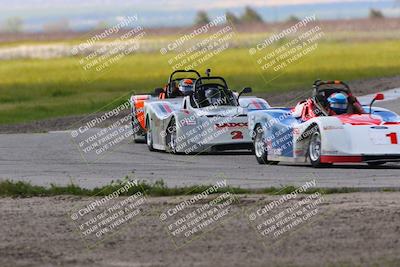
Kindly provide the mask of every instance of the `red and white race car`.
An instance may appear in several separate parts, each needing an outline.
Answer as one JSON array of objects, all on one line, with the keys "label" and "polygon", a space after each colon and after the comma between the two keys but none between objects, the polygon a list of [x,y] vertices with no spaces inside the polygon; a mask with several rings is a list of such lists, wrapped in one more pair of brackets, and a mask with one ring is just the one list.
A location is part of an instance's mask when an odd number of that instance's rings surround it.
[{"label": "red and white race car", "polygon": [[[309,162],[315,167],[329,166],[334,163],[345,163],[365,162],[371,165],[380,165],[387,162],[400,161],[400,117],[395,113],[389,110],[371,106],[375,101],[384,99],[384,94],[377,94],[369,106],[362,106],[352,94],[348,85],[340,81],[318,81],[314,83],[313,96],[305,101],[298,103],[295,108],[272,108],[265,110],[252,112],[248,116],[250,129],[252,133],[256,158],[260,164],[275,164],[280,161],[293,162]],[[338,115],[329,108],[328,97],[338,93],[347,97],[347,108],[345,113]]]}]

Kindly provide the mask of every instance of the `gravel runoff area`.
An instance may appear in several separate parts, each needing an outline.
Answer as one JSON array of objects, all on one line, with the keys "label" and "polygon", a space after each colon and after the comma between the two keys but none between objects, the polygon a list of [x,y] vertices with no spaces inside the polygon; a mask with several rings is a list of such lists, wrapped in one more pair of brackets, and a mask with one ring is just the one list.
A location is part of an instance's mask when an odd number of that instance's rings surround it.
[{"label": "gravel runoff area", "polygon": [[[134,223],[127,225],[92,248],[86,248],[84,243],[68,214],[72,206],[85,207],[93,198],[67,196],[22,198],[0,198],[0,266],[94,266],[98,267],[105,266],[400,266],[400,192],[366,192],[359,193],[325,195],[314,218],[297,229],[291,230],[285,237],[273,242],[269,239],[264,239],[251,225],[246,210],[276,200],[280,196],[252,195],[239,197],[239,202],[231,206],[234,215],[228,218],[222,223],[218,222],[213,230],[202,234],[196,239],[178,248],[173,243],[167,228],[159,221],[160,213],[173,207],[186,197],[171,197],[149,198],[141,208],[142,212]],[[200,206],[199,202],[183,211],[187,214]],[[306,194],[299,197],[305,198]]]},{"label": "gravel runoff area", "polygon": [[[66,130],[70,129],[78,124],[81,125],[102,115],[102,113],[93,113],[95,114],[61,117],[31,122],[6,125],[0,125],[0,134],[5,133],[21,133],[44,132],[60,130]],[[355,95],[360,96],[395,88],[400,88],[400,76],[393,77],[387,77],[359,80],[351,81],[349,84]],[[294,106],[298,101],[303,100],[310,96],[311,90],[310,88],[294,88],[294,91],[283,92],[261,93],[257,94],[258,96],[266,99],[272,106]],[[121,112],[117,117],[113,118],[117,120],[127,115],[129,111]],[[98,127],[107,126],[109,125],[96,125]],[[109,124],[114,121],[108,120]],[[400,113],[400,110],[394,110]]]}]

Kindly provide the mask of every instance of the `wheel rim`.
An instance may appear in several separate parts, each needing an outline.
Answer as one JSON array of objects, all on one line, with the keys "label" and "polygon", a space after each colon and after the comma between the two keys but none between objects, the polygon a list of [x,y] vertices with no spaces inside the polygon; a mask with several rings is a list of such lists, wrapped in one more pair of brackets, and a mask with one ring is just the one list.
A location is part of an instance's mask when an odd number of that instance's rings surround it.
[{"label": "wheel rim", "polygon": [[151,131],[152,130],[148,129],[146,134],[147,136],[147,145],[150,146],[152,145],[152,136]]},{"label": "wheel rim", "polygon": [[[255,139],[255,152],[256,156],[260,158],[263,155],[264,151],[263,134],[264,133],[260,130],[257,130],[256,136]],[[260,129],[259,127],[258,129]]]},{"label": "wheel rim", "polygon": [[312,161],[318,161],[321,155],[321,140],[320,133],[317,132],[313,134],[310,145],[310,157]]}]

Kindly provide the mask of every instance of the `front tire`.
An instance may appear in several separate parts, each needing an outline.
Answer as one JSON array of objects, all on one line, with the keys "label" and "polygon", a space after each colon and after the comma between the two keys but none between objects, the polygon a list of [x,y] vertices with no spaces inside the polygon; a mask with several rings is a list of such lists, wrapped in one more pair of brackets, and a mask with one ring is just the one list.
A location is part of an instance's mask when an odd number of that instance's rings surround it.
[{"label": "front tire", "polygon": [[311,163],[311,165],[315,168],[327,167],[333,165],[330,163],[321,163],[322,146],[321,135],[319,130],[317,130],[311,135],[308,152],[309,159]]},{"label": "front tire", "polygon": [[268,153],[264,143],[264,133],[262,127],[258,125],[255,130],[255,135],[253,143],[254,151],[255,156],[258,163],[261,164],[277,165],[279,162],[275,161],[269,161],[268,158]]},{"label": "front tire", "polygon": [[177,153],[177,134],[175,118],[172,118],[170,123],[167,129],[166,130],[166,144],[169,152],[174,154]]}]

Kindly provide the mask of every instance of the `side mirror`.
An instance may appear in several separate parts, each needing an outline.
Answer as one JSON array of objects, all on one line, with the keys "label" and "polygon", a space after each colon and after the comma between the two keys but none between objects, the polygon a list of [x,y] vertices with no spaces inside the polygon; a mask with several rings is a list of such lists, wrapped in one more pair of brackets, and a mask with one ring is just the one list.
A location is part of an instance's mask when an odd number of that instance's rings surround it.
[{"label": "side mirror", "polygon": [[238,97],[239,99],[241,95],[244,94],[251,93],[252,92],[252,88],[248,87],[246,87],[244,88],[243,89],[239,94]]},{"label": "side mirror", "polygon": [[155,90],[154,88],[154,94],[157,95],[162,94],[160,93],[164,92],[164,89],[160,88],[156,88]]},{"label": "side mirror", "polygon": [[385,96],[384,98],[384,94],[380,93],[378,93],[378,95],[377,93],[372,101],[371,101],[370,105],[369,109],[370,107],[370,112],[368,113],[372,114],[372,107],[375,101],[379,101],[384,100]]},{"label": "side mirror", "polygon": [[384,94],[380,93],[378,93],[375,97],[374,99],[378,101],[380,101],[385,99]]}]

